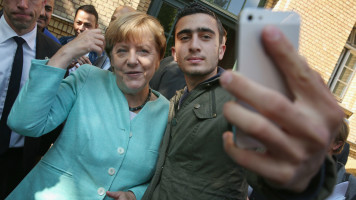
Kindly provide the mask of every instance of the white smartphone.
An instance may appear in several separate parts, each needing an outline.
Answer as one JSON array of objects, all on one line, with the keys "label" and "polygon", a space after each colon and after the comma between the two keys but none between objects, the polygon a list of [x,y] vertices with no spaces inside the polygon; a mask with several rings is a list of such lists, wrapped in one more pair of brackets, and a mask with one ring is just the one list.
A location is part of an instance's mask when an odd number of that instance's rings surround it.
[{"label": "white smartphone", "polygon": [[[272,25],[278,27],[290,41],[296,49],[298,49],[300,22],[300,16],[294,12],[276,12],[269,10],[258,8],[246,8],[241,12],[239,20],[237,33],[238,35],[237,45],[238,49],[237,64],[236,70],[244,76],[260,84],[278,91],[287,96],[291,97],[283,77],[279,70],[265,53],[262,43],[261,38],[262,29],[268,25]],[[264,146],[258,141],[247,135],[236,127],[234,127],[235,139],[235,144],[241,148],[260,148]],[[238,101],[247,107],[252,108],[245,103]]]}]

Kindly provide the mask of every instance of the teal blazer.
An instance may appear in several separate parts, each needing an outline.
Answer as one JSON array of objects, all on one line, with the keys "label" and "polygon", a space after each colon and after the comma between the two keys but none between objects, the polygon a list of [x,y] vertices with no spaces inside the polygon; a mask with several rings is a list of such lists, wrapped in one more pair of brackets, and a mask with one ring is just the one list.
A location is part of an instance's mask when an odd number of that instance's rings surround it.
[{"label": "teal blazer", "polygon": [[159,97],[154,101],[149,101],[134,119],[130,120],[130,115],[126,98],[116,84],[116,76],[111,72],[88,65],[83,65],[63,81],[65,70],[47,66],[47,60],[33,60],[28,81],[21,91],[12,109],[8,119],[8,126],[17,132],[26,136],[38,137],[49,132],[66,120],[63,130],[54,144],[35,167],[6,199],[62,199],[106,199],[105,191],[131,191],[135,194],[137,199],[141,199],[153,175],[158,154],[160,144],[166,125],[168,117],[169,101],[157,92],[153,91]]}]

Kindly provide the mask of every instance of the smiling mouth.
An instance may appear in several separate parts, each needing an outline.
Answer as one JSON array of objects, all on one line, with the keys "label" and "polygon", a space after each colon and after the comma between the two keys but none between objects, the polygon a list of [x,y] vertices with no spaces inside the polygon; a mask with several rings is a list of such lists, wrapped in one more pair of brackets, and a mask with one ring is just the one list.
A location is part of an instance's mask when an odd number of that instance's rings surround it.
[{"label": "smiling mouth", "polygon": [[136,77],[140,76],[142,73],[143,72],[134,71],[132,72],[126,72],[125,74],[128,76],[133,78]]}]

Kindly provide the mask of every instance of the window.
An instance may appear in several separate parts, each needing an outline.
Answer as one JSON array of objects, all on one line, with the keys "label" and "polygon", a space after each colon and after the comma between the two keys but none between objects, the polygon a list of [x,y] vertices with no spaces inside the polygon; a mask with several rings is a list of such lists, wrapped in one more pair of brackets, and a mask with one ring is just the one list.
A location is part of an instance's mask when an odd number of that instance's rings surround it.
[{"label": "window", "polygon": [[330,79],[328,84],[330,88],[330,89],[336,98],[341,102],[343,99],[347,90],[350,85],[355,74],[356,68],[356,26],[354,26],[350,34],[343,50],[339,59],[337,63],[334,71]]},{"label": "window", "polygon": [[232,13],[237,16],[243,8],[250,7],[257,7],[260,2],[260,0],[205,0],[205,1],[215,5],[223,9]]},{"label": "window", "polygon": [[356,48],[356,27],[354,27],[353,30],[352,30],[350,35],[347,41],[347,43]]},{"label": "window", "polygon": [[330,88],[332,92],[337,98],[340,102],[342,100],[345,94],[347,89],[351,82],[354,76],[356,69],[356,52],[351,46],[350,48],[352,49],[346,48],[344,49],[342,53],[336,68],[337,69],[334,75],[330,85]]}]

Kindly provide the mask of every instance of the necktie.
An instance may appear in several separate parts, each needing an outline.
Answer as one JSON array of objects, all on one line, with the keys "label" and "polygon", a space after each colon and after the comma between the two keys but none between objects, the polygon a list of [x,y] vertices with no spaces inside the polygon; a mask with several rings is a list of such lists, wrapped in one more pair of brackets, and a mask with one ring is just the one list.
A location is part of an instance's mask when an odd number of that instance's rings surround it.
[{"label": "necktie", "polygon": [[8,148],[10,139],[11,131],[11,130],[7,125],[7,119],[10,111],[17,96],[19,92],[21,80],[23,64],[23,50],[22,46],[25,41],[23,38],[16,36],[12,38],[17,42],[17,47],[12,67],[12,69],[9,83],[6,97],[2,114],[0,121],[0,155],[4,153]]}]

